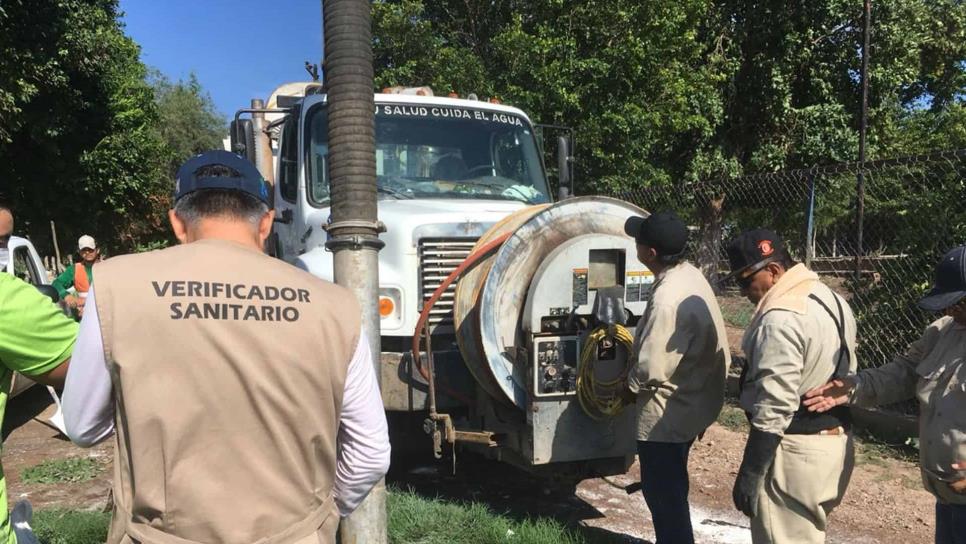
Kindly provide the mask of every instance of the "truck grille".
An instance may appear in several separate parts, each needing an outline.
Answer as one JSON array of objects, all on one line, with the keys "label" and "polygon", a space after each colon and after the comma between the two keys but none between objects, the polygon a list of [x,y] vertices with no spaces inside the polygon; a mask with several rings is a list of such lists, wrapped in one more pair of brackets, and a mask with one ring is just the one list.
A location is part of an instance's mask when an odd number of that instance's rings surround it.
[{"label": "truck grille", "polygon": [[[417,310],[421,311],[434,292],[452,271],[456,269],[470,254],[477,240],[476,238],[422,238],[419,243],[418,249],[419,265],[419,294],[420,306]],[[442,326],[443,330],[454,328],[453,313],[457,281],[448,287],[432,310],[428,321],[431,332]]]}]

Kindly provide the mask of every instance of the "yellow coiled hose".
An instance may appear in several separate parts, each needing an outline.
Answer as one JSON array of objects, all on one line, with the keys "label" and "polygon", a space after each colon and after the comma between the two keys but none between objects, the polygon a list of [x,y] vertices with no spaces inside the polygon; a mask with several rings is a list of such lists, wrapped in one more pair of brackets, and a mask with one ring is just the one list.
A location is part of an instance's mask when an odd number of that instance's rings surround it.
[{"label": "yellow coiled hose", "polygon": [[[630,331],[622,325],[615,325],[611,334],[607,325],[601,325],[589,333],[582,350],[576,384],[576,393],[581,406],[587,415],[596,420],[619,415],[627,405],[621,394],[627,383],[627,377],[632,367],[632,352],[634,339]],[[597,381],[594,371],[595,353],[599,344],[608,337],[613,338],[625,347],[627,355],[627,365],[616,379],[609,381]]]}]

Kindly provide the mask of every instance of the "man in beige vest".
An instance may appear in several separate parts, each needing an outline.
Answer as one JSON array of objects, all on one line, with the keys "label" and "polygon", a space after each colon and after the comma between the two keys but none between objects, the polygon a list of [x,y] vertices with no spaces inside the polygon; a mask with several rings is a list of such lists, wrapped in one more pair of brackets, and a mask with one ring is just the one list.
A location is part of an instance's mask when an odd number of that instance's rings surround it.
[{"label": "man in beige vest", "polygon": [[777,234],[764,228],[741,233],[727,248],[732,271],[744,294],[757,307],[742,342],[747,361],[742,373],[740,403],[750,419],[751,430],[732,494],[737,508],[750,517],[753,543],[824,543],[828,514],[841,500],[851,474],[852,460],[849,413],[845,409],[821,415],[811,413],[802,404],[802,396],[810,389],[827,382],[830,378],[855,372],[855,320],[847,302],[823,284],[815,273],[792,261]]},{"label": "man in beige vest", "polygon": [[388,469],[389,447],[387,425],[357,301],[350,292],[265,255],[261,250],[272,226],[268,186],[250,163],[231,153],[214,150],[191,159],[179,170],[170,222],[181,245],[159,251],[118,257],[97,265],[98,284],[90,292],[65,390],[64,413],[68,434],[78,445],[89,446],[116,432],[114,491],[115,507],[108,543],[194,544],[201,543],[317,544],[333,542],[339,516],[350,513]]},{"label": "man in beige vest", "polygon": [[694,543],[688,502],[689,480],[687,466],[689,451],[695,438],[714,422],[723,404],[727,370],[730,363],[730,354],[722,315],[710,285],[700,271],[683,259],[688,233],[686,225],[672,213],[662,212],[645,218],[633,217],[625,223],[625,232],[636,239],[638,257],[656,276],[651,298],[644,315],[638,325],[634,348],[637,363],[627,382],[638,408],[638,429],[637,434],[642,490],[652,517],[657,544]]}]

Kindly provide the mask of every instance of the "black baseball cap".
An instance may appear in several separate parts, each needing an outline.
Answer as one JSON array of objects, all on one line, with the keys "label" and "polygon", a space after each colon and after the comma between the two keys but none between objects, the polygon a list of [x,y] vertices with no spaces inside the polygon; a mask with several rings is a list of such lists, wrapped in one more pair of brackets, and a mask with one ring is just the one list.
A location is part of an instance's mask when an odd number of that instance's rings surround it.
[{"label": "black baseball cap", "polygon": [[632,216],[626,220],[624,228],[626,234],[634,238],[637,243],[647,245],[655,249],[660,256],[677,256],[684,252],[689,234],[686,224],[672,212],[665,211],[652,214],[647,217]]},{"label": "black baseball cap", "polygon": [[723,282],[738,277],[745,277],[763,268],[768,264],[778,260],[786,254],[785,246],[780,236],[772,230],[760,228],[747,231],[740,234],[729,243],[726,249],[732,273],[721,280]]},{"label": "black baseball cap", "polygon": [[966,297],[966,246],[959,246],[946,253],[935,269],[934,287],[917,303],[922,308],[929,311],[940,311],[954,305]]},{"label": "black baseball cap", "polygon": [[[269,185],[251,162],[231,152],[222,150],[210,150],[197,155],[185,162],[177,172],[174,194],[175,201],[192,192],[204,189],[220,189],[237,190],[247,193],[271,207]],[[212,176],[198,177],[197,171],[204,167],[216,165],[223,166],[233,171],[238,176]]]}]

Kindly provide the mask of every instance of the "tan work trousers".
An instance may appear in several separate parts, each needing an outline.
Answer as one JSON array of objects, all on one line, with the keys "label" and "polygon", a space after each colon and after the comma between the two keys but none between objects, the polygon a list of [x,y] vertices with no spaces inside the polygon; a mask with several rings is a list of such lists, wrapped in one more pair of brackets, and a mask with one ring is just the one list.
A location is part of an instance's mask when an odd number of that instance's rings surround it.
[{"label": "tan work trousers", "polygon": [[851,434],[834,435],[785,435],[777,451],[774,463],[764,481],[764,488],[759,495],[757,516],[751,519],[752,540],[754,544],[824,543],[828,515],[841,501],[851,476],[854,462],[854,454]]}]

